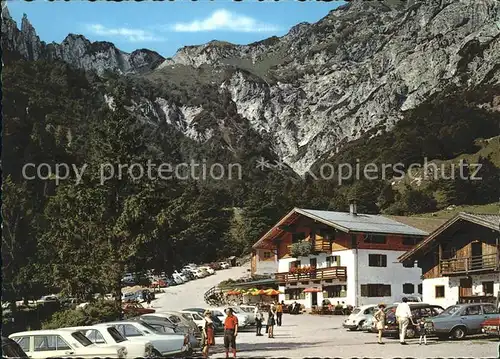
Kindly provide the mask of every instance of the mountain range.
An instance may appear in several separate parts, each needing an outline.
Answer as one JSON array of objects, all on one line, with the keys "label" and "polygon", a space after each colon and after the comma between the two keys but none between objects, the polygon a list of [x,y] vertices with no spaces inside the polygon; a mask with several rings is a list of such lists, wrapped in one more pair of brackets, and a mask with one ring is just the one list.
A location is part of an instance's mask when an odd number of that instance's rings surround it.
[{"label": "mountain range", "polygon": [[[137,90],[130,94],[130,111],[151,126],[165,124],[190,141],[206,146],[219,146],[222,151],[235,152],[240,143],[252,140],[267,145],[270,153],[282,160],[299,175],[305,173],[321,159],[333,157],[349,143],[367,136],[373,137],[389,131],[411,111],[431,99],[450,92],[472,92],[479,88],[496,87],[500,82],[500,2],[493,0],[442,0],[387,2],[355,0],[332,11],[317,23],[302,23],[295,26],[283,37],[272,37],[247,45],[238,45],[216,40],[200,46],[183,47],[171,58],[164,58],[153,50],[139,49],[131,53],[123,52],[109,42],[91,42],[81,35],[70,34],[59,44],[42,42],[25,14],[19,28],[6,9],[2,13],[2,44],[4,56],[31,61],[62,61],[77,69],[94,72],[100,77],[117,76],[124,78]],[[498,95],[477,104],[498,110]],[[111,106],[113,99],[104,89],[99,96]]]}]

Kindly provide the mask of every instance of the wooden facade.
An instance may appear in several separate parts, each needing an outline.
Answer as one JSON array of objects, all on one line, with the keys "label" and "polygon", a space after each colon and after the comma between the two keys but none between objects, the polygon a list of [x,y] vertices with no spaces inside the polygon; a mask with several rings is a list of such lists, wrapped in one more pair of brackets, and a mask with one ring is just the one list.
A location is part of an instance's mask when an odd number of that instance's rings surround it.
[{"label": "wooden facade", "polygon": [[496,272],[500,269],[498,233],[488,228],[469,222],[459,221],[438,236],[424,255],[419,258],[419,265],[422,269],[424,279],[435,278],[445,276],[461,276],[469,274],[476,274],[492,272]]}]

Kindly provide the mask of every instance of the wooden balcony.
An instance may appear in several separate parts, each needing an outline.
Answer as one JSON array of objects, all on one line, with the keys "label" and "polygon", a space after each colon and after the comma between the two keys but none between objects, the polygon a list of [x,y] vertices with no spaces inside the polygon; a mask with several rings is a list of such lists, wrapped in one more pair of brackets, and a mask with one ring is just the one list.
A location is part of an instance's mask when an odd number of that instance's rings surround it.
[{"label": "wooden balcony", "polygon": [[478,272],[487,271],[499,271],[499,263],[498,256],[495,252],[495,254],[491,254],[479,256],[474,256],[462,258],[457,258],[447,259],[441,260],[440,265],[441,274],[444,275],[458,274]]},{"label": "wooden balcony", "polygon": [[282,283],[309,281],[334,280],[338,281],[343,282],[347,281],[347,271],[346,267],[337,266],[335,267],[319,268],[312,272],[308,273],[292,273],[288,272],[276,273],[275,276],[277,282]]}]

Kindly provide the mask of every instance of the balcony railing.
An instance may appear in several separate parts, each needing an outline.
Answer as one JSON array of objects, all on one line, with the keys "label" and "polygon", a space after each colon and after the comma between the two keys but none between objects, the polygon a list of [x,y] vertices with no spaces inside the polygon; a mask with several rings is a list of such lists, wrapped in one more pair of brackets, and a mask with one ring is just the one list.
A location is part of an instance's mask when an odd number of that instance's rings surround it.
[{"label": "balcony railing", "polygon": [[281,283],[294,282],[300,281],[321,280],[338,280],[343,282],[347,280],[347,271],[346,267],[337,266],[335,267],[319,268],[311,272],[307,273],[297,273],[283,272],[275,274],[276,280]]},{"label": "balcony railing", "polygon": [[318,253],[323,252],[324,252],[328,253],[332,251],[332,246],[330,240],[320,239],[316,239],[314,242],[313,250]]},{"label": "balcony railing", "polygon": [[499,263],[498,256],[495,252],[495,254],[491,254],[479,256],[474,256],[462,258],[457,258],[447,259],[441,260],[440,266],[441,272],[443,275],[449,274],[464,273],[490,270],[491,271],[497,271],[499,268]]}]

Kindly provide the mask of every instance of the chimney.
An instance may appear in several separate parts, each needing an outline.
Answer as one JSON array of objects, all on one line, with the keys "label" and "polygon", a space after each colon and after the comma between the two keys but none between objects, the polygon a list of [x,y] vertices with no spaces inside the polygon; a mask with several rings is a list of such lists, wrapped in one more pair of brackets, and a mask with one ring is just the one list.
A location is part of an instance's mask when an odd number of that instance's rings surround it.
[{"label": "chimney", "polygon": [[356,216],[357,214],[357,208],[356,203],[355,201],[351,201],[350,204],[350,214]]}]

